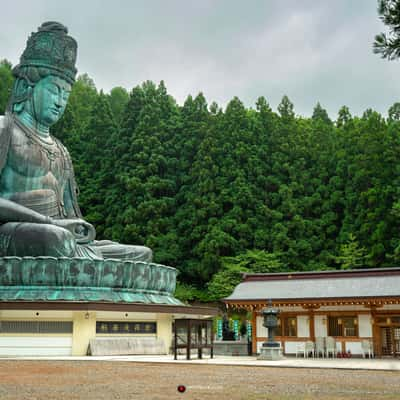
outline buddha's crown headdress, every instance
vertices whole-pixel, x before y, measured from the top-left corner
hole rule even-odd
[[[77,54],[77,43],[72,37],[68,36],[68,28],[57,22],[45,22],[39,27],[37,32],[33,32],[27,41],[27,45],[20,59],[20,63],[14,68],[14,75],[18,76],[18,70],[24,67],[42,67],[50,69],[55,74],[73,84],[75,80],[75,76],[77,72],[75,65]]]

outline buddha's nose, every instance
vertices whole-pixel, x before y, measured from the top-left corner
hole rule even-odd
[[[57,97],[56,95],[55,101],[55,105],[57,108],[61,108],[63,103],[62,95],[60,93]]]
[[[54,107],[57,111],[58,110],[61,108],[61,104],[60,104],[59,100],[55,100],[54,103]]]

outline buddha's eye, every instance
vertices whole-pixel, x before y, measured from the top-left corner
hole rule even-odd
[[[47,89],[50,93],[54,94],[58,94],[58,90],[57,86],[53,85],[49,86]]]

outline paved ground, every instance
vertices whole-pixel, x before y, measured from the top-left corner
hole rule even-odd
[[[43,360],[16,360],[4,359],[0,360],[0,400],[40,400],[44,399],[59,400],[70,400],[81,399],[90,400],[133,399],[156,400],[164,399],[255,400],[300,400],[311,399],[334,400],[374,400],[378,399],[393,400],[400,398],[400,371],[355,370],[311,368],[294,368],[242,366],[186,363],[162,363],[122,361],[113,358],[114,362],[94,360],[87,361]],[[185,385],[186,389],[185,393],[178,393],[177,389],[178,385]]]
[[[244,366],[261,367],[280,367],[303,368],[325,368],[334,369],[377,370],[400,371],[400,359],[387,358],[385,359],[364,359],[360,358],[340,359],[305,358],[286,357],[278,361],[271,361],[259,360],[255,357],[216,356],[212,359],[206,357],[200,361],[194,357],[190,361],[186,360],[184,356],[180,356],[176,362],[171,355],[165,356],[104,356],[82,357],[33,357],[15,358],[15,360],[54,360],[77,361],[112,361],[154,363],[162,363],[195,364]]]

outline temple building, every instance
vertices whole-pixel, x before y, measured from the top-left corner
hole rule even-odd
[[[400,356],[400,268],[383,268],[340,271],[298,272],[286,273],[244,274],[241,284],[237,285],[232,294],[223,300],[228,308],[243,309],[252,312],[253,338],[252,336],[253,353],[259,353],[260,347],[267,337],[267,329],[263,325],[262,311],[271,301],[273,306],[280,310],[279,327],[276,340],[280,341],[285,355],[295,354],[308,343],[326,343],[328,338],[333,342],[336,350],[328,354],[325,347],[325,356],[371,356]],[[366,355],[366,345],[371,344],[370,354]],[[314,350],[324,352],[314,346]]]
[[[0,301],[0,357],[27,356],[84,356],[88,354],[88,349],[94,355],[143,354],[168,354],[172,352],[173,336],[173,324],[176,319],[187,318],[203,320],[217,314],[215,309],[204,307],[193,307],[176,304],[161,304],[129,303],[122,301],[105,302],[101,301],[20,301]]]

